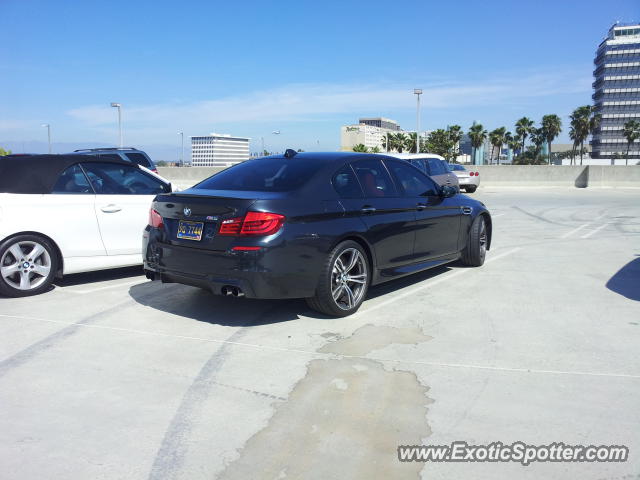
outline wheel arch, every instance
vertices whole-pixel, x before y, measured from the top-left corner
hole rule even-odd
[[[366,254],[372,273],[372,275],[375,270],[375,266],[376,264],[374,255],[373,250],[366,240],[362,237],[354,234],[350,234],[340,238],[332,244],[329,251],[333,251],[336,246],[342,242],[351,240],[359,244],[364,250]]]
[[[57,243],[49,236],[40,232],[34,231],[19,231],[21,232],[16,232],[4,238],[1,243],[21,235],[32,235],[41,237],[45,239],[53,246],[58,262],[58,270],[56,273],[57,278],[62,276],[64,269],[64,258],[62,254],[61,250]]]

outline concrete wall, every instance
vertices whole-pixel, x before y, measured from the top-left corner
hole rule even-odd
[[[172,183],[176,187],[180,189],[185,189],[190,187],[208,177],[225,169],[221,167],[158,167],[158,173]]]
[[[480,174],[481,186],[508,186],[512,185],[517,186],[576,186],[583,187],[587,186],[584,180],[588,167],[584,166],[560,166],[538,165],[485,165],[481,166],[468,166],[468,170],[478,171]]]
[[[537,165],[484,165],[482,166],[468,166],[467,169],[480,172],[481,187],[507,186],[542,187],[548,186],[573,187],[583,188],[588,187],[640,187],[640,166],[559,166]],[[171,181],[178,189],[185,189],[222,170],[224,168],[208,167],[159,167],[159,174]]]

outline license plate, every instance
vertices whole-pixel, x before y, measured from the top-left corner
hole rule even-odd
[[[202,237],[204,222],[196,222],[180,220],[178,225],[177,234],[177,238],[191,240],[200,241]]]

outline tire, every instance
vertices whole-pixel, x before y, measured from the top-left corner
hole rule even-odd
[[[25,234],[11,237],[0,244],[0,294],[11,297],[22,297],[40,294],[49,289],[58,270],[59,260],[56,250],[48,239],[37,235]]]
[[[469,193],[473,193],[477,190],[477,186],[467,186],[465,189],[466,192]]]
[[[362,247],[354,241],[345,241],[336,246],[326,259],[319,278],[315,296],[306,300],[310,308],[325,314],[337,317],[343,317],[353,314],[358,310],[366,296],[371,279],[371,267],[367,259],[367,255]]]
[[[483,216],[479,215],[474,221],[470,229],[467,241],[467,244],[462,252],[461,260],[464,265],[477,267],[483,265],[485,259],[488,236],[487,232],[486,223]]]

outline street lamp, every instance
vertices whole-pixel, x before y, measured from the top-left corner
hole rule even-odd
[[[181,131],[177,134],[181,136],[181,155],[179,165],[182,166],[183,166],[184,158],[184,133],[185,132]]]
[[[118,117],[119,139],[119,145],[121,149],[123,146],[123,138],[122,127],[121,116],[121,112],[122,104],[113,102],[110,104],[112,108],[113,107],[118,109]]]
[[[50,154],[52,153],[51,142],[51,133],[50,124],[43,124],[40,126],[48,128],[47,129],[48,135],[48,153]]]
[[[420,144],[420,96],[423,92],[423,90],[415,87],[414,92],[417,98],[416,129],[416,153],[419,153]]]

